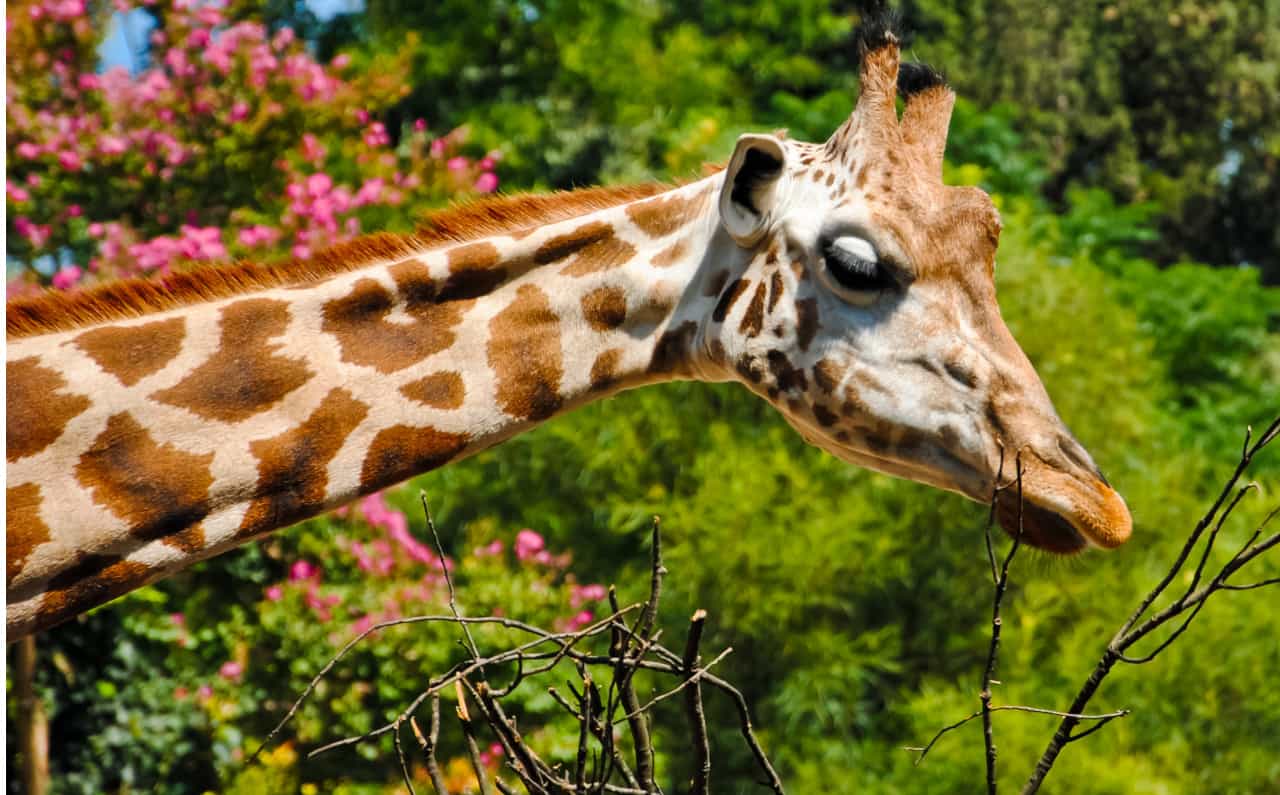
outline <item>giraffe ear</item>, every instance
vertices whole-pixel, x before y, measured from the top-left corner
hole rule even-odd
[[[779,139],[770,135],[747,134],[740,137],[728,166],[719,201],[722,222],[730,236],[740,245],[745,247],[755,245],[768,229],[776,203],[777,188],[785,171],[785,151]]]

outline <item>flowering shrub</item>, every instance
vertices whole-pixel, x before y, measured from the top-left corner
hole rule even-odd
[[[419,540],[425,530],[419,513],[413,521],[381,492],[307,524],[306,532],[267,542],[279,556],[284,577],[266,584],[252,614],[205,625],[207,615],[138,616],[138,622],[157,621],[172,645],[166,666],[174,678],[173,700],[200,708],[215,728],[215,754],[231,761],[243,759],[315,673],[346,643],[376,623],[414,615],[450,613],[443,569],[448,568],[467,615],[503,614],[542,626],[576,630],[608,613],[600,608],[608,593],[601,584],[580,584],[573,575],[571,554],[551,552],[540,533],[527,528],[510,535],[481,524],[470,529],[476,535],[457,558],[440,559],[432,546]],[[370,635],[332,671],[314,697],[305,704],[282,747],[309,748],[372,728],[407,704],[428,680],[462,659],[457,627],[434,623],[387,629]],[[521,725],[529,736],[573,737],[557,707],[552,702],[523,704],[523,714],[546,722],[543,727]],[[390,749],[376,742],[337,752],[345,776],[353,759],[387,775],[394,771],[384,765]],[[444,765],[458,792],[468,787],[471,771],[460,746],[451,749],[459,758]],[[498,647],[506,630],[478,627],[472,630],[480,646]],[[482,749],[481,760],[496,773],[502,765],[500,745]],[[276,755],[265,760],[277,772],[295,762],[293,754]],[[324,769],[308,767],[291,774],[324,777]],[[249,791],[255,784],[247,781],[225,783]]]
[[[435,138],[422,119],[390,131],[374,114],[399,98],[404,85],[386,76],[403,73],[404,61],[393,55],[355,75],[345,54],[326,64],[316,62],[287,26],[272,33],[259,21],[233,19],[220,3],[185,0],[142,0],[140,5],[157,23],[149,34],[146,69],[134,76],[122,67],[96,74],[98,36],[105,18],[92,25],[84,0],[37,0],[8,7],[7,192],[8,256],[26,265],[26,274],[10,291],[39,283],[65,290],[90,280],[168,271],[180,262],[289,254],[300,258],[371,228],[405,227],[416,211],[460,194],[495,191],[497,154],[475,159],[464,154],[465,128]],[[124,14],[136,10],[131,0],[114,0],[113,9]]]

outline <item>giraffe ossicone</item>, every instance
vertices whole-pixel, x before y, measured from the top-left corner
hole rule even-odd
[[[771,135],[743,135],[724,171],[680,187],[611,189],[492,201],[442,213],[421,236],[368,238],[292,268],[269,270],[246,264],[8,304],[6,577],[9,639],[48,627],[116,596],[281,527],[489,447],[565,411],[622,390],[665,380],[739,381],[775,406],[807,440],[852,463],[988,501],[1017,456],[1023,467],[1023,539],[1036,547],[1062,552],[1124,543],[1132,524],[1124,503],[1058,418],[1039,378],[1000,318],[992,276],[1000,218],[982,190],[943,185],[940,164],[954,95],[932,71],[900,63],[896,38],[882,35],[865,46],[861,94],[851,117],[823,144],[809,144]],[[996,506],[1006,530],[1018,528],[1017,499],[1005,495]]]

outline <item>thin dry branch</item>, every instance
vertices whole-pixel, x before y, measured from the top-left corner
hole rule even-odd
[[[318,672],[263,743],[263,748],[274,740],[327,675],[363,640],[386,627],[440,622],[456,626],[462,634],[466,658],[443,673],[428,679],[424,688],[392,720],[365,733],[333,741],[309,752],[308,757],[391,734],[404,785],[413,793],[412,759],[405,754],[400,730],[407,723],[417,741],[429,777],[438,795],[448,795],[438,762],[441,698],[453,687],[463,743],[482,793],[514,791],[501,777],[490,776],[481,761],[479,734],[485,730],[502,746],[507,771],[532,795],[607,793],[618,795],[660,795],[661,790],[654,779],[652,741],[648,722],[654,705],[683,693],[695,743],[693,792],[706,793],[712,761],[703,706],[704,686],[729,695],[738,713],[742,733],[771,790],[780,795],[783,787],[753,732],[745,697],[731,685],[708,671],[732,650],[726,648],[704,665],[698,664],[705,613],[699,610],[692,620],[683,655],[661,645],[662,630],[656,627],[662,580],[667,572],[662,563],[658,520],[654,518],[649,595],[645,602],[619,608],[614,589],[610,589],[611,614],[573,632],[554,632],[504,617],[467,617],[448,578],[450,614],[409,617],[376,624],[347,643]],[[547,690],[579,725],[573,758],[548,762],[528,741],[515,715],[509,715],[503,702],[542,675],[557,673],[562,662],[572,665],[578,679],[567,683],[575,698],[571,702],[553,688]],[[532,637],[500,652],[483,653],[469,627],[480,624],[494,624]],[[634,678],[642,670],[672,683],[643,704],[636,694]],[[508,684],[495,689],[485,677],[506,664],[515,668]],[[417,721],[417,710],[429,699],[431,703],[431,730],[424,735]],[[443,569],[445,555],[424,497],[423,507]],[[627,744],[637,763],[634,771],[624,758]],[[626,617],[636,612],[635,625],[627,627]],[[607,634],[607,650],[597,650]],[[614,724],[626,728],[616,738]],[[606,678],[608,696],[601,695]]]
[[[1018,531],[1001,565],[997,564],[991,532],[999,492],[1013,484],[996,485],[984,534],[985,548],[994,587],[991,633],[978,711],[940,729],[925,746],[906,747],[917,754],[917,766],[942,737],[976,719],[983,719],[987,793],[996,793],[995,765],[996,757],[991,715],[999,710],[1054,715],[1062,720],[1022,790],[1025,795],[1037,793],[1065,746],[1088,737],[1113,720],[1131,714],[1126,709],[1094,714],[1084,712],[1089,702],[1118,662],[1139,665],[1150,663],[1186,632],[1209,598],[1218,591],[1245,591],[1280,584],[1280,578],[1269,578],[1246,584],[1230,583],[1229,579],[1251,562],[1280,543],[1280,532],[1262,535],[1273,519],[1280,514],[1280,505],[1270,511],[1235,554],[1212,575],[1206,574],[1214,547],[1227,520],[1249,492],[1260,491],[1256,483],[1236,487],[1256,456],[1280,435],[1280,417],[1275,418],[1256,442],[1248,429],[1237,466],[1210,508],[1195,526],[1168,571],[1145,597],[1108,643],[1100,659],[1066,711],[1019,705],[992,706],[990,687],[998,657],[1002,621],[999,610],[1008,585],[1008,570],[1022,538],[1022,468],[1017,462]],[[1204,543],[1185,591],[1168,605],[1144,618],[1181,572],[1202,539]],[[1125,654],[1132,646],[1180,617],[1181,621],[1151,651],[1141,655]],[[1075,728],[1085,721],[1095,722],[1087,730],[1075,732]],[[1001,449],[1001,473],[1004,463]]]

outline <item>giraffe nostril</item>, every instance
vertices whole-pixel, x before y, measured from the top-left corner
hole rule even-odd
[[[1099,469],[1092,461],[1079,442],[1067,435],[1060,435],[1057,440],[1057,445],[1061,453],[1072,463],[1077,467],[1095,475],[1105,484],[1109,487],[1109,485]]]

